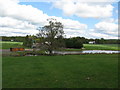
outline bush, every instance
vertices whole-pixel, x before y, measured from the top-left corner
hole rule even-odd
[[[82,48],[83,46],[83,45],[80,41],[76,41],[74,44],[74,48]]]
[[[23,43],[24,46],[31,48],[32,44],[33,44],[32,39],[33,38],[31,38],[27,35],[25,38],[24,42]]]
[[[65,42],[66,48],[82,48],[83,47],[83,43],[79,40],[73,39],[67,39]]]

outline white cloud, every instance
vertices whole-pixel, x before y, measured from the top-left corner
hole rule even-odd
[[[78,36],[83,37],[87,36],[85,32],[87,30],[74,30],[68,29],[64,29],[66,35],[67,34],[66,38],[67,36],[67,38],[71,37],[75,37]]]
[[[89,37],[95,38],[99,38],[112,39],[118,39],[118,24],[116,24],[114,19],[112,18],[108,19],[106,19],[96,24],[95,23],[95,28],[93,29],[88,30],[90,31],[88,34]]]
[[[118,24],[113,23],[109,22],[101,21],[103,22],[100,22],[96,24],[95,25],[96,30],[100,31],[98,32],[108,33],[109,34],[113,32],[118,32]]]
[[[23,5],[17,4],[20,2],[17,0],[1,0],[0,3],[1,8],[0,9],[0,32],[1,30],[0,36],[7,35],[7,36],[18,35],[16,36],[20,35],[25,36],[27,34],[36,34],[37,32],[36,27],[45,25],[46,23],[47,25],[47,20],[45,19],[51,18],[55,18],[59,21],[63,23],[65,30],[70,29],[70,30],[75,32],[82,31],[86,30],[87,29],[87,25],[85,24],[83,24],[77,21],[69,19],[64,19],[60,17],[51,16],[47,16],[49,15],[42,13],[44,12],[40,10],[31,6],[32,5]],[[70,33],[65,31],[67,35]]]
[[[0,27],[7,27],[11,28],[24,29],[35,29],[35,25],[33,25],[29,23],[26,21],[25,21],[14,19],[10,17],[0,17],[0,22],[1,20],[0,25]]]
[[[57,21],[59,21],[63,24],[65,29],[78,30],[86,30],[87,29],[87,25],[85,24],[83,24],[77,21],[69,19],[64,19],[60,17],[50,16],[53,18],[57,19]]]
[[[118,25],[116,24],[117,20],[115,20],[112,18],[108,18],[109,17],[112,15],[112,11],[113,7],[108,3],[101,4],[97,3],[98,4],[90,3],[78,3],[74,5],[73,3],[69,2],[62,3],[62,5],[61,7],[61,3],[58,3],[59,8],[64,7],[63,10],[65,7],[65,13],[69,15],[75,14],[76,15],[82,17],[89,17],[100,18],[104,18],[102,21],[96,24],[94,29],[88,29],[87,25],[74,20],[68,19],[63,19],[62,17],[50,16],[49,16],[42,11],[30,5],[20,5],[18,0],[1,0],[0,3],[0,36],[24,36],[28,34],[33,34],[31,35],[38,33],[38,32],[36,29],[36,27],[45,25],[47,23],[46,19],[51,18],[56,18],[58,22],[59,21],[63,23],[64,27],[65,34],[68,35],[65,37],[69,37],[80,36],[90,38],[103,38],[101,37],[108,38],[117,38],[118,30]],[[65,5],[66,3],[66,7]],[[104,17],[108,17],[106,18]]]
[[[118,36],[113,36],[101,33],[97,33],[99,32],[95,33],[97,32],[91,32],[87,35],[89,35],[89,37],[94,38],[98,38],[111,39],[118,39]]]
[[[115,23],[116,20],[113,18],[105,18],[107,19],[103,19],[100,21],[104,22]]]
[[[88,1],[84,0],[58,0],[55,2],[53,2],[53,6],[62,10],[63,10],[64,14],[69,16],[71,15],[75,15],[79,17],[90,18],[104,18],[111,17],[112,15],[113,8],[115,8],[110,4],[113,2],[118,0],[97,0],[97,3],[96,0],[86,0]]]
[[[45,19],[49,18],[48,17],[48,15],[43,13],[42,11],[38,9],[33,7],[30,5],[20,5],[18,4],[18,0],[4,0],[0,1],[0,7],[1,5],[0,12],[0,16],[4,17],[8,16],[6,17],[11,17],[17,19],[23,20],[26,21],[24,20],[35,23],[36,24],[40,24],[44,25],[46,21]]]
[[[29,34],[34,35],[36,35],[34,34],[38,32],[38,31],[34,29],[25,30],[21,29],[18,29],[14,28],[16,29],[12,28],[4,27],[5,28],[1,27],[0,26],[0,30],[2,30],[0,34],[2,36],[24,36]]]
[[[18,0],[21,2],[52,2],[59,1],[61,0]],[[96,2],[96,0],[65,0],[67,1],[80,2]],[[110,2],[108,3],[113,2],[118,2],[120,0],[97,0],[97,2],[103,2],[107,3]]]

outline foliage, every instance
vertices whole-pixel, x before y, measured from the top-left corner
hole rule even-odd
[[[88,39],[84,37],[74,37],[72,38],[77,38],[78,39],[84,44],[88,44],[90,40],[91,41],[95,41],[96,44],[120,44],[120,40],[118,39],[103,39],[105,38],[97,39]],[[24,42],[24,41],[26,37],[24,36],[14,36],[8,37],[6,36],[2,36],[2,41],[9,41],[13,40],[15,42]],[[29,35],[29,37],[33,38],[35,41],[39,41],[39,37],[38,39],[37,37],[33,35],[34,36]],[[70,39],[70,38],[69,37],[69,39]]]
[[[66,48],[82,48],[83,46],[83,45],[80,39],[78,38],[68,38],[70,39],[65,39]]]
[[[27,35],[25,38],[24,43],[23,41],[23,45],[30,48],[31,46],[32,48],[33,43],[33,39],[29,36]]]
[[[86,51],[87,50],[120,50],[119,46],[117,45],[119,44],[85,44],[83,45]]]
[[[83,44],[79,41],[77,40],[74,45],[74,48],[82,48],[83,46]]]
[[[2,36],[2,41],[11,41],[11,40],[15,42],[23,42],[25,38],[24,36],[10,36],[12,37],[8,36],[10,37],[4,36]]]
[[[52,51],[58,48],[61,48],[62,46],[61,42],[62,43],[63,43],[62,40],[64,32],[63,30],[63,26],[61,22],[58,22],[53,19],[49,19],[49,25],[45,25],[44,27],[40,27],[38,28],[39,32],[37,35],[40,39],[39,46],[40,48],[45,50],[49,51],[50,54],[52,54]]]

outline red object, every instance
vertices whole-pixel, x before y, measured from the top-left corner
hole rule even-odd
[[[10,51],[24,51],[26,49],[22,48],[10,48]]]

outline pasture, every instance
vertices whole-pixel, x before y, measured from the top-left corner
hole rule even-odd
[[[2,49],[9,49],[15,47],[25,47],[21,44],[23,44],[23,42],[17,42],[5,41],[0,41],[0,45],[2,45]]]
[[[119,45],[117,44],[83,44],[83,48],[85,48],[83,50],[120,50]],[[80,51],[83,49],[65,49],[65,51]]]
[[[84,48],[87,50],[120,50],[119,45],[117,44],[84,44]]]
[[[55,56],[34,56],[14,57],[3,57],[2,63],[3,73],[2,71],[3,79],[2,77],[3,83],[2,81],[3,88],[117,88],[118,86],[118,54],[108,54],[110,55],[104,54],[89,54],[85,55],[75,55]]]

